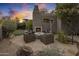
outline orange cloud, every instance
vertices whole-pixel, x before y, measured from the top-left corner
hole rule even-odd
[[[27,4],[25,2],[22,6],[22,7],[21,11],[19,11],[13,10],[12,20],[13,19],[19,18],[17,19],[21,20],[25,18],[28,19],[32,19],[32,11],[30,11]],[[37,5],[38,5],[40,11],[46,9],[46,4],[42,3],[38,3]]]
[[[18,20],[22,20],[26,18],[27,19],[32,19],[32,11],[28,10],[24,8],[21,10],[21,11],[13,13],[12,18],[12,19],[16,19],[17,17]]]

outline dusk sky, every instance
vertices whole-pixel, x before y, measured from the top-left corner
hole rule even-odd
[[[16,11],[18,15],[19,14],[21,16],[25,16],[25,18],[32,19],[32,14],[34,7],[35,4],[33,3],[15,3],[17,4],[13,3],[0,3],[0,10],[3,14],[4,16],[8,16],[9,14],[9,12],[11,9]],[[38,4],[40,9],[45,8],[49,11],[54,10],[56,6],[55,4],[51,3],[46,3],[44,4],[43,2],[42,4]]]

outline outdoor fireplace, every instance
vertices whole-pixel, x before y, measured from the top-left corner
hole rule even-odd
[[[42,32],[42,26],[35,26],[35,32]]]
[[[41,32],[41,28],[36,28],[36,32]]]

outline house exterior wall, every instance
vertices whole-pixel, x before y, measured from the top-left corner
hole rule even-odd
[[[50,17],[51,23],[51,30],[50,28],[51,32],[56,33],[57,33],[57,20],[56,16],[52,16]]]
[[[50,13],[52,14],[45,12],[47,11],[42,11],[40,12],[38,8],[38,7],[35,6],[34,10],[33,11],[33,31],[36,32],[36,28],[41,28],[41,32],[49,33],[50,32],[55,32],[56,30],[57,25],[56,27],[56,21],[54,17],[51,15],[54,13]],[[45,22],[44,19],[48,19],[48,22]],[[51,22],[51,20],[52,20],[52,21]]]
[[[49,22],[45,22],[43,21],[42,27],[44,28],[42,28],[43,32],[47,32],[45,33],[50,32],[50,23]],[[44,19],[43,18],[43,20],[44,20]]]
[[[72,31],[74,31],[74,34],[78,34],[79,35],[79,21],[78,22],[76,22],[76,24],[74,26],[72,26],[72,28],[71,28],[71,26],[67,25],[67,24],[65,20],[63,20],[61,21],[62,25],[61,26],[62,26],[62,30],[65,32],[70,35],[73,34]],[[73,28],[73,29],[72,29]]]
[[[35,7],[34,11],[33,12],[33,28],[34,32],[36,32],[36,28],[41,28],[41,32],[51,32],[55,33],[63,31],[67,33],[68,34],[72,34],[72,30],[74,29],[72,29],[67,25],[65,20],[62,20],[55,16],[53,12],[49,13],[48,13],[45,11],[40,12],[38,7]],[[79,34],[79,21],[72,27],[75,28],[74,32],[78,34]],[[49,20],[49,22],[45,22],[44,20],[45,18]],[[76,25],[76,26],[75,27],[75,25]]]

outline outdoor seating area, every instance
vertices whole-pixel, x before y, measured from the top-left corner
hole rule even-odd
[[[26,32],[24,35],[24,41],[27,43],[29,43],[38,39],[39,40],[46,45],[54,42],[54,35],[51,33],[41,33],[43,32],[32,33]]]
[[[13,4],[11,5],[11,4],[5,4],[7,5],[3,4],[2,6],[4,7],[3,10],[7,11],[5,12],[1,12],[1,9],[0,12],[0,55],[23,56],[56,56],[54,55],[59,56],[70,56],[74,55],[78,56],[79,54],[79,35],[78,37],[79,31],[79,4],[52,4],[52,3],[50,4],[48,3],[43,5],[44,8],[44,5],[46,5],[45,9],[40,9],[42,5],[43,4],[39,4],[32,3],[28,4],[27,4],[26,8],[24,4],[15,4],[17,5]],[[15,6],[14,9],[7,9],[12,6],[13,7],[12,5],[14,5]],[[9,14],[7,16],[3,15],[2,13],[3,13]],[[6,8],[5,10],[5,7],[8,7]],[[1,15],[2,14],[2,18]],[[28,6],[30,7],[27,7]],[[55,9],[52,9],[53,8]]]

